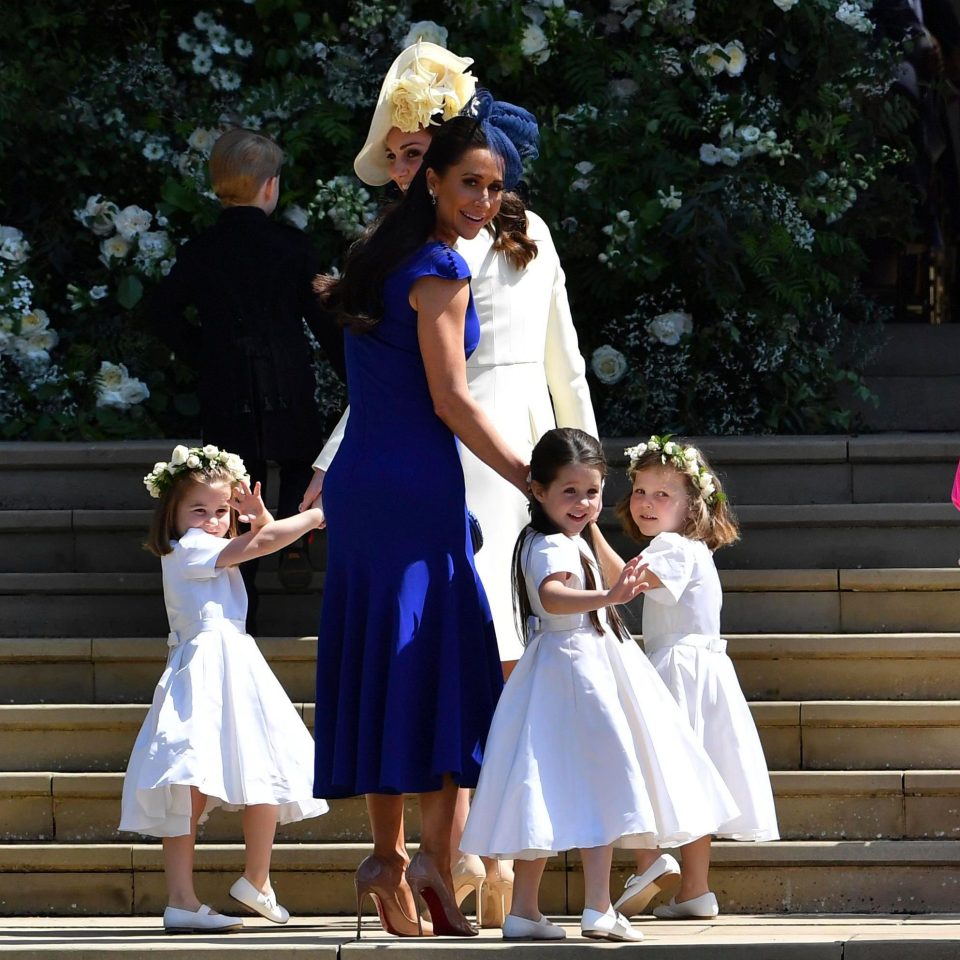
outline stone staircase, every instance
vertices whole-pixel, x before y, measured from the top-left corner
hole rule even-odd
[[[712,881],[725,914],[932,914],[957,910],[960,895],[960,712],[960,517],[947,502],[960,445],[960,434],[898,436],[712,439],[702,444],[724,477],[743,527],[743,541],[717,554],[725,589],[724,631],[761,734],[772,775],[783,840],[767,845],[716,843]],[[39,915],[58,917],[157,915],[165,902],[159,845],[116,833],[123,767],[164,661],[166,628],[157,563],[141,547],[152,504],[140,481],[146,469],[169,453],[169,441],[115,444],[0,444],[0,916]],[[337,802],[326,817],[280,829],[274,861],[274,884],[294,915],[348,915],[355,909],[352,873],[370,843],[361,799]],[[314,631],[323,579],[318,573],[310,594],[282,593],[270,563],[262,570],[261,647],[310,726],[313,714]],[[197,857],[198,893],[226,909],[226,891],[242,864],[238,817],[218,812],[204,828]],[[580,913],[583,883],[575,853],[552,859],[543,884],[543,908],[552,914]],[[607,495],[609,506],[626,490],[621,439],[606,442],[614,468]],[[623,553],[631,551],[607,510],[603,522]],[[628,857],[617,857],[617,884],[629,869]],[[412,840],[418,833],[414,804],[407,820]],[[318,565],[323,561],[322,536],[313,544]]]

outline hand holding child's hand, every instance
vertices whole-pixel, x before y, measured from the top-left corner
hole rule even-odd
[[[252,490],[246,482],[241,480],[234,488],[230,502],[230,506],[237,512],[239,521],[250,524],[254,528],[261,527],[273,519],[266,507],[261,496],[261,485],[259,481],[255,483]]]
[[[647,569],[647,565],[641,562],[641,557],[637,556],[628,561],[623,568],[616,584],[608,590],[607,595],[610,604],[619,604],[626,603],[635,598],[639,593],[649,589],[650,585],[644,578],[643,574]]]

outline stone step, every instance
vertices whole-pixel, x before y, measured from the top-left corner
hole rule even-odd
[[[856,436],[772,436],[691,438],[702,447],[725,480],[732,500],[737,505],[775,503],[946,502],[960,446],[954,422],[949,422],[941,433],[909,433]],[[143,488],[142,477],[156,460],[168,458],[174,440],[87,443],[0,442],[0,487],[3,509],[126,509],[151,510],[155,503]],[[626,490],[623,449],[644,438],[608,438],[603,444],[612,467],[608,495],[613,502]]]
[[[727,570],[720,571],[724,590],[722,628],[725,633],[823,633],[926,632],[951,631],[960,621],[960,567],[932,568]],[[0,636],[15,637],[139,636],[152,637],[167,635],[158,573],[0,573]],[[317,571],[311,591],[294,595],[284,591],[271,571],[257,579],[262,593],[260,624],[264,635],[298,635],[313,627],[319,615],[323,573]],[[641,599],[626,607],[626,620],[637,633],[640,628]]]
[[[742,541],[717,553],[717,564],[728,569],[776,568],[784,561],[784,535],[789,535],[789,558],[794,567],[851,567],[954,566],[960,553],[960,515],[950,503],[885,504],[858,504],[746,505],[736,509],[742,532]],[[142,547],[150,521],[150,511],[64,510],[0,510],[0,572],[156,572],[159,561]],[[634,554],[640,547],[623,534],[612,508],[607,507],[600,521],[607,537],[625,557]],[[319,530],[312,540],[311,557],[315,570],[325,569],[325,534]],[[277,567],[276,554],[262,559],[264,571]]]
[[[822,841],[752,844],[714,843],[710,882],[724,913],[930,913],[955,911],[960,844],[949,841]],[[99,845],[0,845],[0,912],[4,915],[114,916],[159,915],[166,901],[160,844],[117,844]],[[364,844],[278,844],[274,850],[271,873],[278,896],[293,914],[350,914],[355,910],[354,869],[371,848]],[[242,869],[243,853],[241,845],[202,844],[197,849],[194,878],[200,899],[226,912],[230,906],[226,890]],[[580,914],[584,892],[578,854],[573,852],[549,859],[541,888],[541,909],[552,915]],[[632,867],[632,857],[625,851],[616,851],[611,889],[619,889]]]
[[[134,917],[4,918],[0,924],[0,952],[17,960],[104,960],[104,956],[127,960],[154,960],[158,952],[162,957],[214,960],[262,960],[266,958],[308,957],[312,960],[381,960],[387,951],[400,960],[473,960],[478,954],[506,959],[528,957],[533,952],[550,959],[561,955],[567,960],[597,960],[598,944],[580,937],[579,916],[553,917],[565,927],[567,939],[560,949],[538,944],[502,942],[499,930],[482,930],[478,938],[464,941],[456,938],[394,938],[385,934],[374,919],[364,920],[362,939],[356,942],[353,917],[293,916],[287,925],[279,927],[259,918],[244,918],[244,930],[227,937],[163,937],[158,916]],[[711,921],[662,921],[647,917],[633,921],[646,935],[642,945],[600,946],[601,950],[630,951],[649,960],[893,960],[952,960],[960,934],[960,924],[955,916],[868,915],[802,916],[786,912],[772,915],[723,915]]]
[[[943,700],[960,699],[960,634],[729,634],[726,641],[746,697],[752,700]],[[0,638],[0,703],[149,703],[168,654],[165,639],[137,637],[59,638]],[[313,697],[316,656],[316,637],[258,637],[260,649],[294,701],[308,701]]]
[[[960,434],[953,432],[933,433],[891,433],[857,436],[768,436],[691,438],[701,447],[723,479],[732,503],[737,507],[752,504],[816,504],[916,502],[947,503],[960,449]],[[615,502],[628,491],[624,448],[638,443],[638,438],[607,438],[602,443],[611,469],[606,486],[605,501]]]
[[[960,819],[955,815],[960,799],[960,770],[819,771],[775,771],[771,773],[781,836],[786,840],[865,839],[960,839]],[[45,771],[0,774],[0,842],[111,843],[130,840],[130,835],[117,832],[123,773],[64,773]],[[363,798],[333,801],[328,815],[278,827],[278,842],[338,843],[371,841]],[[200,841],[207,843],[241,843],[240,818],[218,811],[200,829]],[[405,813],[406,834],[412,842],[419,840],[419,817],[416,803],[410,800]]]
[[[754,702],[750,705],[771,770],[912,769],[960,768],[960,701],[874,701]],[[0,706],[0,770],[11,772],[52,770],[59,772],[118,771],[125,768],[134,739],[148,708],[146,704],[68,705],[32,704]],[[297,704],[307,726],[312,728],[314,703]]]

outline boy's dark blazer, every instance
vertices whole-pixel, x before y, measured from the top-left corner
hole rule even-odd
[[[161,282],[151,302],[151,317],[157,333],[179,359],[198,370],[202,438],[250,460],[313,460],[323,441],[322,425],[315,400],[315,379],[311,365],[311,352],[301,324],[305,318],[335,370],[344,378],[343,335],[333,316],[321,310],[311,285],[321,266],[310,237],[295,228],[273,221],[258,207],[244,206],[224,208],[216,224],[180,248],[170,274]],[[196,306],[199,327],[187,318],[187,307]]]

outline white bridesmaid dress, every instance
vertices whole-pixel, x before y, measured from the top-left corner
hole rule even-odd
[[[740,815],[721,824],[714,833],[721,838],[748,841],[768,841],[780,838],[768,769],[757,730],[720,632],[722,589],[712,555],[706,544],[672,533],[661,533],[642,552],[643,561],[664,585],[645,594],[642,621],[644,645],[649,660],[687,717],[692,730],[712,760],[740,810]]]
[[[632,640],[622,644],[608,627],[599,635],[587,615],[555,616],[546,613],[539,601],[539,585],[551,574],[563,571],[574,575],[567,585],[582,589],[581,551],[589,551],[578,536],[532,534],[524,544],[526,587],[539,623],[502,693],[485,746],[483,766],[461,844],[462,851],[499,858],[535,859],[570,849],[612,845],[630,848],[680,845],[710,833],[737,814],[735,804],[661,680]]]
[[[208,797],[201,823],[217,805],[233,811],[249,804],[276,804],[279,824],[321,815],[329,809],[325,801],[313,797],[314,742],[297,711],[245,628],[247,598],[238,567],[215,567],[218,556],[230,541],[194,528],[173,544],[173,551],[162,558],[163,587],[170,628],[168,661],[130,756],[123,787],[120,829],[163,838],[190,834],[191,785]]]

